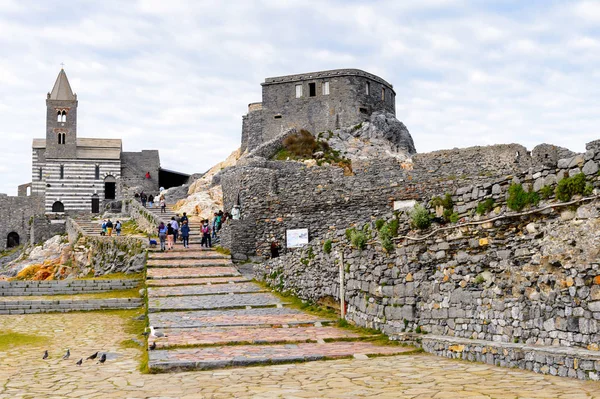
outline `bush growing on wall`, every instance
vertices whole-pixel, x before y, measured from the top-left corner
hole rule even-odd
[[[520,211],[528,206],[535,205],[539,203],[540,198],[538,194],[534,192],[526,192],[523,188],[521,184],[514,183],[510,185],[508,192],[507,205],[511,210]]]
[[[332,240],[328,239],[329,240],[326,240],[323,246],[323,249],[324,253],[328,254],[331,252],[332,246]]]
[[[367,237],[365,231],[359,230],[353,228],[346,230],[346,236],[350,242],[352,246],[356,249],[362,250],[366,248],[367,244]]]
[[[283,145],[286,150],[294,157],[303,158],[307,158],[312,156],[313,152],[317,149],[318,145],[316,140],[314,136],[309,132],[303,129],[297,133],[288,137],[283,141]]]
[[[488,213],[492,211],[494,207],[495,203],[493,199],[492,198],[488,198],[478,204],[476,211],[478,215],[483,215]]]
[[[563,202],[569,201],[573,195],[583,195],[585,191],[586,187],[586,181],[585,174],[580,173],[572,177],[563,178],[558,184],[555,190],[555,192],[557,199]]]
[[[410,211],[411,223],[415,228],[422,229],[426,229],[430,227],[431,223],[431,216],[428,210],[423,206],[419,204],[416,204],[411,212]]]

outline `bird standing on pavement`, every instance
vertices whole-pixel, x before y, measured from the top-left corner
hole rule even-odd
[[[155,350],[156,348],[156,341],[154,341],[149,348],[151,350]]]
[[[49,351],[45,350],[42,358],[44,360],[48,358],[49,357],[48,352]]]
[[[162,337],[166,337],[167,335],[161,332],[154,330],[156,329],[152,326],[150,326],[150,336],[159,338]]]
[[[69,359],[70,355],[70,351],[68,348],[67,351],[65,355],[64,355],[62,359],[65,360]]]
[[[96,352],[88,357],[87,358],[86,360],[92,360],[96,359],[97,356],[99,352]]]
[[[106,360],[106,354],[102,354],[102,355],[99,361],[97,362],[101,363],[104,363]]]
[[[76,365],[81,366],[83,362],[83,358],[80,359],[80,360],[76,362]]]

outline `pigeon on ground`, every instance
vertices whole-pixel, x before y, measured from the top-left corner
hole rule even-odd
[[[161,332],[154,330],[156,329],[152,326],[150,326],[150,336],[159,338],[162,337],[166,337],[167,335]]]
[[[83,358],[80,359],[80,360],[76,362],[76,365],[81,366],[83,362]]]
[[[86,358],[86,360],[93,360],[97,358],[99,352],[95,352],[95,353]]]
[[[156,348],[156,341],[154,341],[149,348],[151,350],[155,350]]]
[[[49,351],[45,350],[42,358],[44,360],[48,358],[49,356],[48,352]]]
[[[102,355],[99,361],[97,362],[101,363],[104,363],[106,360],[106,354],[102,354]]]
[[[150,332],[148,331],[146,331],[141,334],[146,337],[150,335]]]
[[[70,355],[70,351],[68,348],[67,351],[65,355],[64,355],[62,359],[65,360],[69,359]]]

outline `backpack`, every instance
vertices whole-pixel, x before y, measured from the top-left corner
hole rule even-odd
[[[206,225],[202,227],[202,233],[206,234],[210,232],[210,229],[208,225]]]

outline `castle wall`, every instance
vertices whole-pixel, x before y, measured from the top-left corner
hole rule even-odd
[[[29,240],[30,234],[30,221],[35,215],[43,212],[43,198],[38,196],[19,197],[9,196],[0,193],[0,251],[7,249],[7,242],[8,234],[13,232],[18,234],[20,244],[25,244]]]
[[[320,132],[356,125],[368,119],[374,111],[385,111],[395,114],[395,93],[391,84],[376,76],[360,70],[352,69],[336,70],[268,78],[262,84],[262,110],[258,113],[250,109],[243,123],[249,126],[243,134],[242,145],[252,149],[264,142],[272,139],[279,134],[290,129],[305,129],[316,135]],[[259,129],[251,127],[257,121],[259,114],[262,121],[262,133],[258,134]],[[302,86],[302,97],[296,98],[296,85]],[[323,94],[325,82],[329,84],[329,94]],[[315,84],[314,96],[310,96],[310,84]]]
[[[159,187],[159,179],[160,159],[158,150],[143,150],[140,152],[122,152],[121,157],[121,171],[122,175],[121,179],[123,190],[123,198],[133,198],[134,194],[143,191],[148,194],[154,194],[158,193]],[[150,172],[151,178],[145,179],[146,172]]]
[[[224,242],[231,248],[235,256],[269,254],[270,239],[277,239],[281,244],[285,243],[285,230],[296,228],[309,228],[310,237],[317,238],[330,230],[389,213],[397,200],[417,200],[450,192],[467,183],[485,185],[485,192],[490,191],[496,182],[504,182],[506,175],[528,169],[532,164],[525,148],[519,145],[499,145],[487,147],[477,147],[418,155],[412,164],[401,164],[393,158],[373,159],[366,161],[355,161],[352,165],[354,175],[345,177],[342,168],[329,166],[309,168],[298,162],[286,162],[255,159],[246,165],[225,170],[221,178],[225,209],[230,210],[239,198],[243,219],[240,223],[225,227],[222,234]],[[518,159],[514,158],[517,150],[524,154]],[[243,230],[252,231],[251,235],[244,234]],[[474,205],[469,201],[468,210]]]
[[[242,138],[241,151],[243,154],[246,150],[251,151],[253,150],[266,140],[263,139],[263,117],[262,104],[258,103],[259,104],[250,104],[248,114],[243,116],[242,125]]]

